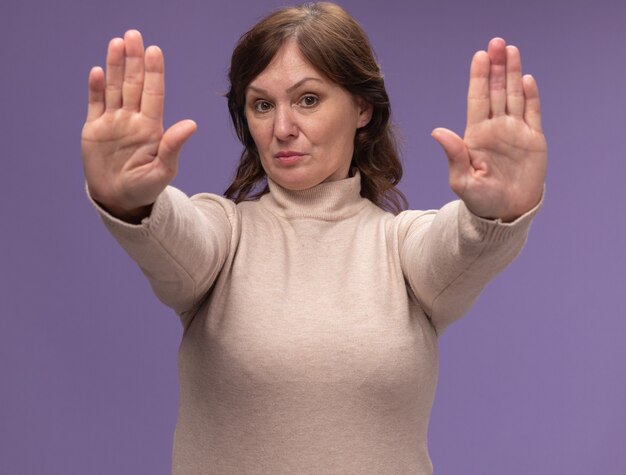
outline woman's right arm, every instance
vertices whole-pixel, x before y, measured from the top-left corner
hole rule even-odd
[[[176,175],[179,152],[183,145],[196,129],[196,124],[191,120],[179,121],[164,132],[163,125],[164,81],[164,67],[163,54],[157,46],[151,46],[145,50],[141,34],[135,30],[128,30],[122,38],[114,38],[109,43],[106,61],[106,75],[101,67],[93,67],[89,75],[88,113],[82,132],[81,146],[84,170],[91,197],[116,218],[136,224],[150,214],[151,207],[159,195]]]
[[[109,43],[106,62],[106,77],[102,68],[94,66],[89,75],[89,94],[87,118],[82,131],[82,157],[89,195],[95,203],[106,226],[147,277],[159,299],[182,315],[192,310],[212,284],[223,264],[230,249],[236,215],[235,207],[229,200],[210,195],[192,199],[168,185],[176,175],[178,156],[183,145],[196,129],[196,124],[190,120],[181,121],[163,131],[164,65],[162,51],[154,45],[144,50],[141,33],[131,29],[121,38],[114,38]]]
[[[138,265],[149,281],[156,295],[163,303],[172,308],[185,320],[187,314],[193,313],[217,278],[232,249],[236,248],[239,231],[239,221],[236,205],[231,201],[218,195],[202,194],[189,198],[181,191],[173,187],[167,187],[157,198],[147,219],[136,225],[117,219],[96,205],[104,223],[113,236],[127,253]]]

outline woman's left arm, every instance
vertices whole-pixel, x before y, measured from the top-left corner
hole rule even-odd
[[[451,188],[463,201],[471,212],[480,217],[512,222],[537,205],[542,196],[547,164],[547,145],[541,126],[540,104],[537,84],[531,75],[522,75],[520,52],[515,46],[507,45],[502,38],[494,38],[489,42],[488,51],[477,51],[471,61],[466,128],[463,139],[446,128],[436,128],[432,134],[444,149],[449,161],[449,180]]]

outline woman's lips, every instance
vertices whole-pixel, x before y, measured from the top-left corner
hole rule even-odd
[[[291,151],[284,151],[276,154],[275,157],[280,163],[285,164],[289,164],[297,162],[300,158],[304,156],[305,154],[299,152]]]

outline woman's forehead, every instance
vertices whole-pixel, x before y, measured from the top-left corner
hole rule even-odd
[[[255,78],[251,81],[247,88],[253,90],[265,90],[278,88],[286,90],[297,88],[299,85],[310,82],[315,82],[325,84],[331,82],[304,57],[297,44],[294,40],[290,40],[281,46],[266,68]]]

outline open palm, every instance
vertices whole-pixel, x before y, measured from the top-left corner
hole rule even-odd
[[[495,38],[490,41],[487,52],[481,50],[475,54],[470,69],[467,122],[464,139],[447,129],[440,128],[433,130],[433,136],[442,146],[449,160],[450,167],[449,178],[451,188],[465,203],[475,215],[492,219],[501,219],[506,222],[514,220],[534,207],[541,198],[547,163],[547,145],[542,131],[538,88],[532,76],[522,76],[520,54],[516,47],[506,45],[503,39]]]
[[[82,130],[82,153],[85,173],[91,196],[119,218],[140,217],[176,175],[178,156],[184,143],[196,130],[196,124],[190,120],[181,121],[163,132],[164,75],[163,55],[158,47],[152,46],[144,51],[142,36],[137,30],[130,30],[121,38],[114,38],[109,44],[106,63],[106,81],[102,68],[96,67],[91,70],[89,77],[89,98],[87,119]]]

